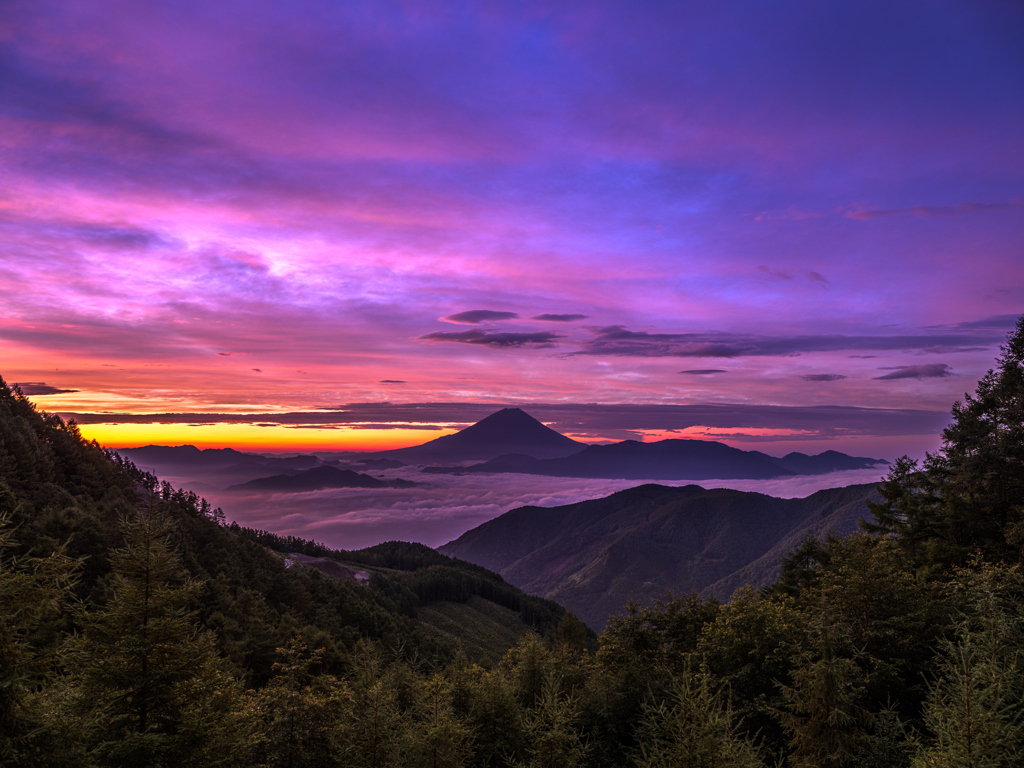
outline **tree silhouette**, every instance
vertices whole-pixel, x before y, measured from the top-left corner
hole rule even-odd
[[[212,634],[199,630],[188,608],[197,597],[201,585],[187,578],[167,540],[172,525],[157,514],[141,513],[122,522],[125,545],[114,553],[113,597],[107,606],[82,616],[84,631],[77,648],[77,675],[75,696],[80,714],[86,721],[87,738],[94,758],[103,766],[202,766],[230,765],[243,760],[248,737],[234,712],[239,693],[235,681],[220,668]]]

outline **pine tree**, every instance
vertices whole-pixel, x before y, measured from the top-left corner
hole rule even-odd
[[[513,689],[501,671],[493,670],[483,674],[475,687],[470,715],[470,723],[475,738],[474,765],[496,768],[507,765],[509,759],[521,756],[524,745],[523,709]]]
[[[403,756],[403,764],[412,768],[461,768],[466,765],[470,755],[471,733],[467,723],[456,715],[452,707],[450,685],[443,675],[435,674],[419,683],[417,699],[406,734]]]
[[[386,666],[380,652],[368,644],[360,642],[354,661],[358,672],[351,681],[353,698],[352,721],[346,733],[347,759],[346,765],[361,768],[390,768],[401,765],[401,741],[404,729],[404,722],[399,700],[399,688],[395,679],[395,665]]]
[[[526,719],[526,729],[528,742],[526,763],[516,764],[522,768],[574,768],[583,764],[588,751],[581,726],[578,700],[561,692],[561,682],[556,675],[551,675],[544,681],[540,694]]]
[[[1024,585],[1019,566],[1010,567],[976,564],[976,570],[961,572],[950,588],[964,609],[953,637],[941,645],[939,676],[931,688],[924,720],[935,739],[916,756],[915,766],[934,768],[1010,768],[1024,763],[1024,660],[1021,655],[1024,644],[1024,623],[1020,615],[1020,603]]]
[[[780,686],[785,704],[780,714],[782,722],[791,737],[790,761],[794,768],[838,768],[863,765],[870,752],[871,734],[876,724],[876,716],[865,708],[863,701],[866,676],[859,663],[859,653],[851,643],[849,626],[828,601],[819,597],[810,620],[808,648],[800,655],[800,664],[793,672],[793,684]]]
[[[704,670],[694,673],[688,672],[676,679],[668,701],[647,707],[640,729],[640,755],[636,762],[639,768],[760,768],[764,765],[751,741],[738,734],[730,704],[719,691],[714,690],[710,675]]]
[[[36,693],[51,683],[56,667],[62,659],[60,638],[44,630],[58,617],[70,598],[79,563],[60,552],[45,558],[8,558],[7,553],[15,547],[6,517],[0,517],[0,764],[45,765],[52,763],[46,744],[50,737],[45,709]]]
[[[310,653],[301,637],[296,637],[278,651],[279,661],[273,665],[275,675],[267,686],[251,695],[248,713],[260,735],[260,765],[269,768],[327,768],[343,764],[343,732],[351,717],[352,697],[344,685],[329,675],[319,674],[324,651],[320,648]]]
[[[975,397],[965,393],[964,403],[956,402],[952,410],[953,422],[944,430],[941,453],[928,459],[927,469],[939,479],[946,518],[947,535],[965,552],[979,547],[990,560],[1020,559],[1020,549],[1012,546],[1006,539],[1020,536],[1024,513],[1024,317],[1022,315],[997,361],[997,369],[988,371],[978,384]]]
[[[143,512],[122,521],[125,546],[113,554],[112,600],[103,608],[81,616],[84,632],[77,645],[74,684],[78,712],[85,722],[92,755],[101,766],[214,766],[244,763],[249,739],[235,710],[240,696],[236,682],[220,668],[212,634],[199,630],[188,608],[197,596],[200,585],[187,579],[167,540],[172,526],[157,514]]]
[[[977,549],[990,561],[1019,561],[1024,543],[1024,316],[1020,317],[993,369],[980,380],[975,395],[965,394],[964,401],[953,404],[951,424],[943,431],[941,451],[928,455],[921,470],[907,456],[897,461],[880,490],[884,503],[870,505],[877,521],[866,526],[869,531],[895,534],[926,572],[965,564]]]

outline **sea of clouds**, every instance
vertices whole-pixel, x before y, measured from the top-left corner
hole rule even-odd
[[[696,484],[706,488],[729,488],[786,498],[803,497],[822,489],[879,481],[885,473],[884,465],[876,468],[765,480],[648,481],[549,477],[519,474],[425,475],[411,467],[370,473],[381,478],[403,478],[424,484],[411,489],[340,489],[301,493],[246,493],[219,491],[181,478],[167,477],[174,485],[193,489],[224,510],[228,520],[243,526],[312,539],[338,549],[357,549],[389,540],[413,541],[436,547],[458,538],[461,534],[512,509],[528,505],[552,507],[600,497],[650,481],[669,486]]]

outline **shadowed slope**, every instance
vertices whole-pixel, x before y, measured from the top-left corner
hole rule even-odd
[[[848,533],[856,528],[857,521],[867,510],[864,502],[875,490],[874,483],[820,491],[804,499],[780,499],[761,494],[722,489],[707,490],[696,485],[674,488],[657,485],[640,486],[602,498],[554,508],[521,507],[473,529],[438,551],[488,567],[525,591],[559,601],[597,630],[630,600],[656,596],[668,589],[708,591],[726,599],[740,582],[731,576],[745,567],[743,583],[766,584],[778,573],[777,557],[762,558],[781,547],[783,553],[807,531]]]

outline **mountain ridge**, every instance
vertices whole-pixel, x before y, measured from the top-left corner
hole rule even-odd
[[[622,609],[628,600],[655,596],[669,589],[685,593],[692,589],[724,599],[745,582],[760,587],[778,574],[778,556],[788,551],[806,534],[824,535],[830,530],[840,534],[854,532],[860,517],[868,512],[865,503],[876,491],[875,483],[822,490],[802,499],[780,499],[763,494],[689,485],[677,488],[648,483],[601,498],[551,508],[519,507],[473,529],[437,550],[491,569],[526,592],[559,601],[595,629],[602,628],[610,615]]]
[[[580,443],[548,427],[519,408],[504,408],[453,434],[420,445],[369,453],[352,454],[342,461],[311,454],[280,457],[241,452],[231,448],[202,450],[190,445],[172,447],[151,445],[118,451],[141,466],[158,466],[161,474],[186,475],[186,479],[208,483],[219,478],[223,488],[278,475],[294,475],[322,464],[382,469],[435,462],[449,462],[457,465],[428,465],[421,469],[427,474],[514,473],[561,477],[643,480],[765,479],[866,468],[889,463],[885,460],[851,456],[832,450],[813,456],[795,452],[777,458],[759,451],[746,451],[713,440],[669,439],[649,443],[630,440],[598,445]]]
[[[482,463],[463,467],[427,467],[422,471],[433,474],[484,473],[515,473],[567,477],[669,480],[747,479],[768,479],[793,475],[824,474],[832,471],[868,468],[880,464],[889,464],[886,460],[851,456],[835,451],[828,451],[814,456],[793,452],[781,458],[773,457],[758,451],[745,451],[714,441],[686,439],[669,439],[648,443],[630,440],[604,445],[591,445],[568,457],[530,461],[531,457],[520,454],[506,454]]]

